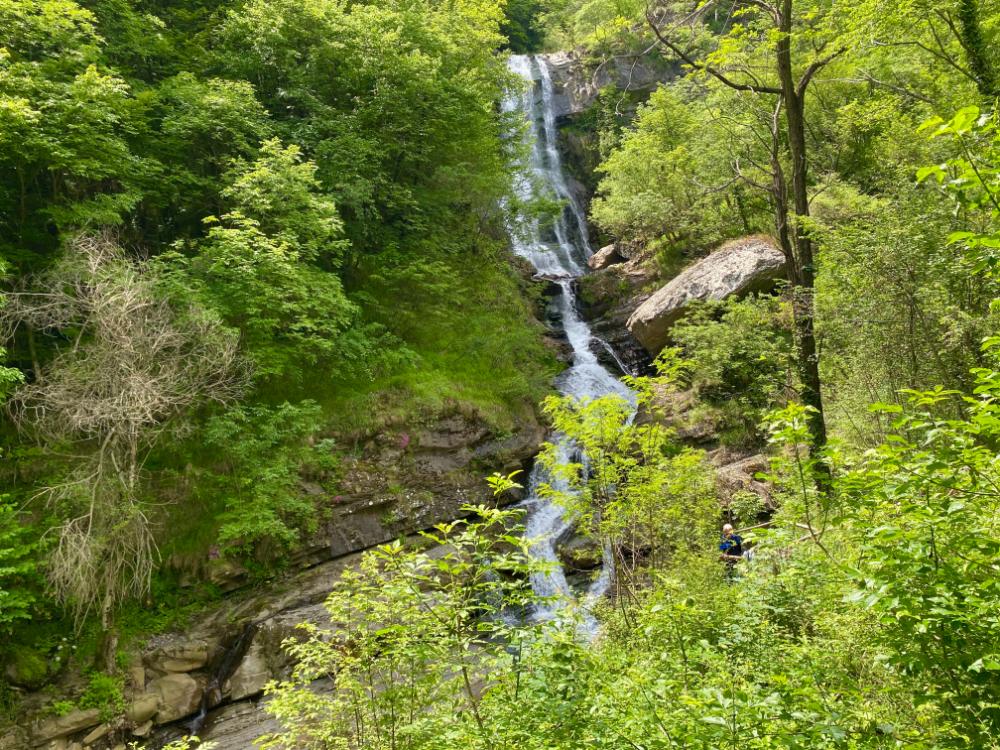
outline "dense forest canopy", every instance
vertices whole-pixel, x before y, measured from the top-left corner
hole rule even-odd
[[[266,748],[750,748],[1000,748],[1000,333],[1000,3],[996,0],[654,0],[394,0],[362,3],[339,0],[0,0],[0,396],[6,412],[0,439],[0,709],[13,718],[24,693],[78,674],[72,693],[49,709],[100,708],[103,722],[123,713],[125,650],[223,598],[203,571],[206,558],[238,561],[256,585],[276,575],[325,520],[347,458],[384,429],[413,429],[453,414],[470,415],[504,438],[541,410],[552,429],[580,449],[567,459],[556,442],[541,449],[545,496],[560,503],[615,571],[612,596],[568,617],[529,622],[514,615],[541,604],[527,582],[545,571],[517,531],[520,512],[479,506],[431,533],[424,547],[383,546],[335,583],[326,604],[334,629],[309,628],[286,646],[299,666],[266,690],[281,730],[263,741]],[[562,50],[598,92],[563,122],[566,156],[590,165],[592,237],[620,250],[633,279],[594,274],[579,281],[582,296],[646,297],[691,263],[734,238],[765,237],[784,258],[784,278],[769,292],[691,305],[648,371],[628,378],[640,413],[616,396],[585,402],[550,395],[559,364],[536,319],[540,295],[510,256],[512,179],[527,158],[522,121],[503,104],[523,84],[507,67],[508,54]],[[720,456],[754,457],[769,468],[720,503]],[[718,530],[724,520],[746,529],[756,559],[719,561]],[[498,504],[509,502],[525,477],[492,476]],[[655,87],[631,87],[637,69],[655,74]],[[334,674],[329,692],[310,686]]]
[[[332,481],[339,449],[326,439],[408,420],[413,424],[449,408],[474,412],[498,430],[509,430],[543,395],[555,366],[506,258],[500,202],[509,189],[513,159],[495,104],[511,81],[499,49],[502,10],[489,3],[89,3],[11,0],[0,6],[0,88],[3,116],[0,156],[0,250],[7,281],[2,315],[6,361],[0,380],[12,417],[4,430],[4,532],[11,540],[0,621],[8,634],[26,619],[97,616],[108,623],[121,603],[146,595],[154,567],[215,546],[271,567],[316,523],[321,510],[298,489],[303,466]]]

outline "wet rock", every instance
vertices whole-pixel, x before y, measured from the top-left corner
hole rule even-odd
[[[602,551],[598,540],[592,538],[580,536],[571,536],[570,538],[560,541],[556,546],[556,552],[566,571],[578,571],[582,572],[596,570],[602,564]]]
[[[158,711],[155,718],[156,724],[164,724],[192,714],[198,710],[203,692],[203,688],[199,681],[186,673],[175,673],[159,678],[151,683],[150,689],[158,695]]]
[[[229,699],[235,701],[240,700],[260,693],[266,684],[275,677],[266,657],[262,643],[260,639],[255,639],[228,682],[227,689]]]
[[[786,262],[783,254],[769,237],[755,236],[729,242],[689,267],[643,302],[628,319],[627,327],[639,342],[652,354],[658,353],[669,341],[669,329],[683,316],[686,305],[696,300],[720,300],[770,288],[775,280],[785,275]]]
[[[594,253],[588,260],[588,265],[591,270],[601,270],[620,263],[624,262],[625,258],[619,254],[617,246],[613,244],[602,248]]]
[[[98,709],[78,709],[64,715],[43,720],[34,727],[33,739],[36,746],[60,738],[68,736],[97,725],[100,721],[100,715]]]
[[[602,363],[613,371],[622,370],[625,374],[636,375],[644,374],[650,369],[651,358],[643,346],[635,339],[626,326],[626,322],[636,309],[648,296],[646,289],[655,277],[647,258],[637,255],[627,261],[592,272],[579,281],[578,292],[581,314],[590,323],[594,335],[612,350],[613,356],[607,357],[605,352],[596,352]]]

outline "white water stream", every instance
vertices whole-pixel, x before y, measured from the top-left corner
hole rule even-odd
[[[563,327],[572,350],[572,365],[557,379],[556,386],[561,393],[581,399],[591,399],[615,393],[634,402],[633,393],[599,362],[592,349],[592,344],[607,347],[594,337],[590,328],[577,311],[573,280],[584,274],[591,251],[583,210],[569,189],[562,167],[558,149],[553,84],[545,60],[536,57],[515,55],[510,57],[509,68],[529,83],[505,102],[505,111],[520,112],[528,123],[526,136],[530,144],[530,160],[524,172],[515,176],[515,189],[522,202],[531,201],[539,191],[546,198],[558,200],[563,208],[550,222],[531,217],[513,217],[512,224],[517,226],[512,235],[515,252],[529,261],[539,275],[556,281],[561,289],[558,301]],[[556,543],[574,524],[562,507],[538,495],[539,485],[551,481],[539,464],[530,475],[528,488],[526,534],[539,540],[532,548],[532,554],[551,564],[551,571],[533,576],[532,585],[536,594],[551,599],[551,604],[537,606],[533,615],[539,619],[549,619],[568,609],[580,608],[584,629],[592,632],[597,626],[588,612],[588,604],[607,593],[613,574],[613,560],[606,550],[602,570],[581,601],[577,600],[556,554]],[[570,462],[575,448],[565,436],[555,435],[553,439],[562,460]]]

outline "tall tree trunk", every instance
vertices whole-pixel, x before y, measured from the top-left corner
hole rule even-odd
[[[117,655],[119,640],[119,635],[116,627],[114,614],[109,603],[102,608],[101,621],[102,632],[99,641],[94,664],[96,669],[106,674],[114,674],[117,670]]]
[[[791,172],[791,203],[794,216],[790,232],[794,247],[794,256],[789,275],[791,285],[799,370],[804,404],[814,409],[809,416],[809,427],[814,450],[822,449],[828,441],[822,397],[818,354],[815,335],[815,306],[814,302],[815,270],[812,242],[801,220],[810,214],[808,191],[808,166],[805,125],[804,90],[797,86],[792,63],[791,42],[793,0],[783,0],[779,25],[780,37],[776,52],[776,60],[784,104]]]

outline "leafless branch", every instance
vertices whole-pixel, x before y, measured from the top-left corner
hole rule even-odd
[[[49,563],[50,581],[55,593],[82,617],[96,607],[104,614],[117,603],[146,589],[154,561],[155,545],[140,499],[140,476],[146,456],[161,435],[192,407],[207,402],[227,403],[239,396],[248,375],[237,350],[237,337],[206,312],[193,307],[172,304],[157,289],[156,276],[146,266],[130,261],[109,233],[76,237],[54,268],[8,296],[0,315],[0,335],[9,338],[22,324],[40,332],[60,332],[71,345],[63,347],[30,382],[17,390],[8,406],[18,428],[58,451],[69,444],[77,456],[65,478],[45,488],[44,494],[66,520],[58,530],[59,538]]]

